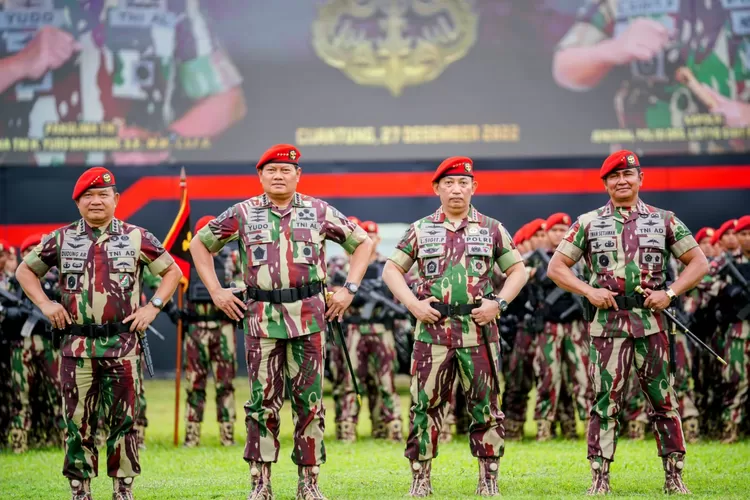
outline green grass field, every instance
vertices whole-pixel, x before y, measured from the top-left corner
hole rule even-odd
[[[136,499],[244,499],[249,491],[248,467],[242,459],[244,436],[242,404],[247,396],[247,381],[238,378],[236,446],[227,449],[219,446],[213,393],[209,392],[201,446],[195,449],[175,448],[172,443],[174,387],[169,381],[147,381],[148,412],[147,449],[141,452],[142,474],[135,482],[134,491]],[[327,397],[327,463],[321,467],[321,488],[329,499],[373,499],[406,498],[411,478],[402,445],[370,440],[369,417],[364,413],[359,429],[360,441],[351,446],[334,442],[333,403]],[[528,422],[524,443],[508,442],[505,458],[501,461],[500,492],[505,497],[581,497],[590,483],[585,441],[537,443],[533,440],[534,423]],[[722,498],[750,498],[750,441],[730,446],[713,443],[701,443],[689,447],[685,477],[688,486],[696,496]],[[63,455],[59,449],[47,449],[16,456],[4,450],[0,455],[0,499],[69,499],[67,482],[61,474]],[[643,442],[620,441],[612,473],[612,488],[617,497],[662,497],[663,472],[652,437]],[[477,464],[470,454],[466,436],[440,447],[440,455],[433,463],[434,498],[472,498],[476,484]],[[290,459],[293,426],[288,401],[283,408],[280,459],[271,472],[276,499],[291,499],[295,496],[297,471]],[[111,498],[111,481],[106,475],[105,456],[100,452],[100,476],[92,481],[94,499]],[[408,417],[408,397],[402,397],[405,423]],[[181,421],[180,439],[184,439],[184,425]]]

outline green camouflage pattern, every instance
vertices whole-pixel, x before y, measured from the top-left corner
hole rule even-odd
[[[588,354],[589,344],[583,323],[579,321],[565,323],[545,322],[544,331],[537,336],[534,362],[534,370],[537,381],[537,395],[534,419],[554,421],[561,401],[561,392],[564,386],[569,394],[574,398],[576,410],[581,421],[588,418],[593,394],[588,376]]]
[[[361,388],[372,388],[374,398],[370,400],[370,411],[378,412],[377,422],[387,427],[393,422],[401,420],[400,399],[396,392],[394,363],[396,359],[396,351],[394,333],[389,330],[376,336],[370,332],[362,334],[358,325],[349,325],[347,331],[347,346],[354,371]],[[336,422],[348,422],[357,426],[360,410],[352,380],[344,360],[338,359],[335,365],[333,394],[336,407]],[[336,357],[343,358],[340,345],[335,347]]]
[[[635,338],[591,336],[590,361],[591,378],[593,382],[594,397],[588,436],[588,458],[599,457],[613,461],[619,433],[619,419],[625,403],[625,393],[632,368],[636,371],[641,389],[649,402],[649,416],[652,422],[658,453],[662,457],[676,452],[685,453],[684,437],[678,409],[677,397],[670,381],[668,354],[669,348],[666,332]]]
[[[198,236],[211,253],[216,253],[230,241],[238,240],[243,279],[246,287],[267,290],[294,288],[326,280],[325,239],[339,244],[350,254],[368,237],[364,230],[347,219],[342,213],[322,200],[296,193],[291,203],[284,211],[274,206],[266,194],[235,204],[200,230]],[[250,300],[245,314],[244,329],[246,335],[274,339],[291,339],[325,330],[325,301],[322,293],[295,303],[273,304]]]
[[[217,422],[234,422],[236,418],[233,380],[237,371],[235,325],[229,321],[204,321],[189,324],[185,342],[186,360],[187,399],[186,404],[186,422],[202,422],[206,398],[206,387],[209,370],[213,372],[215,382]],[[213,308],[213,305],[195,304],[195,309]]]
[[[441,207],[432,214],[411,224],[389,259],[407,273],[416,262],[418,268],[417,297],[421,300],[431,296],[438,298],[443,303],[455,305],[474,303],[476,298],[494,292],[491,279],[493,266],[497,264],[502,272],[523,260],[507,231],[500,222],[480,213],[472,205],[467,217],[455,227],[447,218]],[[417,321],[414,337],[416,341],[452,347],[473,347],[484,343],[481,331],[469,316],[443,318],[430,326]],[[490,342],[498,343],[498,329],[493,321],[490,325]]]
[[[586,0],[578,15],[575,23],[559,43],[559,49],[594,45],[617,36],[635,20],[641,18],[650,18],[677,32],[669,44],[650,61],[632,63],[629,67],[629,77],[625,78],[613,102],[622,128],[666,128],[687,126],[690,116],[708,112],[706,105],[689,89],[676,80],[675,71],[681,67],[689,68],[699,83],[707,85],[720,94],[732,100],[747,102],[750,89],[750,31],[748,24],[747,2],[723,0],[640,2],[629,0]],[[674,151],[675,143],[669,143],[669,148]]]
[[[750,320],[732,322],[725,335],[726,343],[724,353],[724,358],[728,364],[721,369],[724,386],[723,408],[722,419],[725,423],[730,422],[737,424],[742,424],[748,419],[748,403],[750,387]],[[746,255],[738,254],[733,256],[734,263],[740,265],[750,265],[750,258]],[[732,283],[732,276],[727,276],[724,281],[728,284]]]
[[[8,43],[0,43],[0,59],[12,56],[22,49],[39,29],[50,24],[71,34],[81,46],[81,50],[57,69],[46,73],[38,82],[20,81],[0,95],[0,104],[7,119],[0,126],[0,136],[42,138],[48,123],[123,123],[130,127],[136,126],[166,138],[169,126],[178,116],[172,97],[178,93],[194,103],[242,84],[242,77],[211,28],[212,24],[197,0],[178,0],[143,2],[45,0],[41,2],[0,2],[0,39],[7,39]],[[43,165],[80,164],[102,164],[111,160],[110,153],[95,151],[84,153],[48,152],[10,155],[4,159],[10,163]]]
[[[469,444],[472,455],[476,457],[502,457],[504,453],[504,439],[503,414],[497,404],[499,394],[491,375],[490,361],[485,345],[455,348],[438,344],[415,341],[412,359],[410,392],[412,401],[410,416],[410,430],[406,444],[405,457],[411,460],[427,460],[437,457],[439,438],[455,378],[457,377],[464,391],[472,421],[469,428]],[[495,362],[498,355],[497,343],[491,343],[490,348]]]
[[[59,351],[53,347],[50,339],[42,335],[31,335],[19,341],[14,341],[11,364],[12,374],[12,387],[16,400],[13,414],[12,427],[27,432],[32,430],[32,414],[44,409],[31,398],[35,391],[42,402],[49,406],[54,418],[53,424],[55,429],[63,430],[65,426],[62,414],[62,394],[59,376],[60,362]]]
[[[140,353],[131,352],[117,358],[95,358],[62,356],[61,361],[60,379],[63,390],[63,404],[66,427],[65,454],[63,475],[70,479],[86,479],[98,476],[98,451],[94,442],[98,416],[104,415],[108,436],[106,443],[107,473],[109,477],[131,477],[139,475],[141,470],[137,442],[137,432],[134,426],[136,416],[139,412],[139,400],[137,396],[137,388],[140,383],[142,370]]]
[[[246,357],[250,387],[250,398],[244,406],[246,416],[247,436],[244,458],[247,462],[277,462],[279,453],[280,411],[286,394],[291,400],[295,427],[293,437],[294,444],[291,458],[294,463],[301,466],[315,466],[326,462],[326,453],[323,439],[325,428],[325,409],[323,403],[324,354],[325,336],[323,331],[290,339],[277,339],[245,335]]]
[[[80,220],[49,233],[25,258],[24,262],[41,278],[52,266],[60,269],[60,282],[61,302],[75,324],[84,325],[118,323],[134,312],[140,306],[143,269],[147,266],[153,275],[161,275],[174,261],[155,236],[143,228],[114,219],[104,231],[92,229],[84,220]],[[65,335],[61,347],[61,356],[79,358],[119,358],[133,353],[140,354],[140,343],[136,335],[128,332],[113,336],[93,339],[82,336]]]
[[[639,200],[634,208],[616,208],[611,201],[603,207],[579,216],[556,250],[576,262],[584,258],[587,267],[591,269],[590,285],[596,288],[605,288],[623,296],[636,296],[635,287],[640,286],[645,289],[658,289],[664,286],[670,254],[678,258],[697,245],[688,228],[671,212],[648,205]],[[641,337],[668,331],[666,315],[646,309],[636,309],[628,310],[600,309],[590,324],[589,335],[593,337]]]

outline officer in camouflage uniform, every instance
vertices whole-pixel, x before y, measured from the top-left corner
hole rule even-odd
[[[322,400],[326,321],[340,319],[352,300],[366,269],[373,245],[363,230],[326,202],[295,192],[301,173],[298,163],[300,151],[292,145],[279,144],[265,152],[258,163],[257,168],[264,194],[236,204],[206,225],[191,242],[191,253],[201,279],[208,289],[215,305],[236,322],[244,317],[245,346],[251,395],[245,406],[247,435],[244,457],[249,464],[253,491],[248,498],[255,500],[272,498],[270,476],[272,463],[277,461],[279,452],[279,414],[285,392],[290,397],[295,423],[293,460],[298,466],[299,476],[297,498],[307,500],[324,498],[318,486],[319,465],[326,461],[323,439],[325,411]],[[224,245],[238,239],[245,286],[245,302],[218,283],[210,253],[219,251]],[[342,288],[326,300],[324,293],[326,276],[325,239],[336,242],[352,255],[348,279]]]
[[[185,342],[187,391],[186,412],[186,426],[185,447],[194,447],[200,445],[200,436],[206,398],[206,386],[209,370],[213,371],[216,393],[217,422],[219,422],[220,443],[224,446],[234,445],[234,423],[236,418],[233,380],[237,372],[235,325],[225,314],[214,306],[208,292],[194,269],[187,292],[187,313],[185,320],[188,326]],[[229,286],[234,271],[230,254],[224,249],[220,254],[213,255],[213,264],[222,286]],[[196,234],[215,216],[204,216],[196,222],[194,234]]]
[[[5,313],[0,306],[0,450],[4,448],[8,443],[11,420],[11,405],[14,397],[11,382],[11,351],[7,328],[5,321]],[[9,277],[4,270],[6,262],[10,257],[9,246],[5,240],[0,239],[0,287],[5,290],[9,289]]]
[[[47,327],[37,318],[31,317],[19,311],[16,315],[16,320],[11,328],[20,332],[19,338],[13,342],[12,361],[12,384],[15,400],[11,433],[12,450],[16,453],[24,453],[28,447],[29,434],[32,429],[32,416],[36,417],[37,424],[42,423],[38,417],[49,406],[54,419],[53,426],[45,429],[39,429],[51,444],[62,445],[64,425],[61,409],[61,389],[59,377],[59,350],[54,347],[51,327]],[[59,300],[59,274],[56,268],[51,268],[41,280],[45,293],[50,300]],[[23,258],[40,243],[43,235],[35,234],[26,238],[20,248]],[[10,322],[10,318],[6,316],[6,322]]]
[[[495,321],[517,295],[528,279],[521,258],[504,226],[496,220],[479,213],[469,202],[477,186],[474,176],[472,159],[465,157],[451,157],[442,162],[433,176],[433,188],[442,203],[436,212],[411,224],[384,269],[383,278],[395,297],[410,310],[417,320],[412,366],[410,426],[405,455],[410,460],[413,477],[410,496],[424,497],[432,494],[431,462],[437,455],[439,434],[455,376],[460,378],[472,419],[469,441],[472,455],[479,458],[479,477],[476,493],[483,496],[499,496],[497,481],[500,457],[504,454],[503,414],[498,407],[499,388],[497,380],[498,330]],[[495,264],[508,276],[498,297],[493,294],[491,278]],[[415,262],[418,266],[419,278],[416,293],[412,293],[403,277]]]
[[[722,308],[725,312],[725,318],[729,325],[725,333],[726,345],[723,358],[728,362],[723,368],[723,381],[725,385],[722,419],[724,427],[721,442],[727,444],[738,441],[738,429],[748,417],[747,412],[748,397],[750,389],[750,287],[741,285],[738,279],[727,273],[725,280],[726,286],[721,292],[730,304],[730,308]],[[732,255],[724,255],[728,259],[732,259],[735,267],[746,283],[750,281],[750,216],[746,215],[739,219],[734,228],[739,244],[739,251]]]
[[[580,216],[563,239],[549,265],[549,275],[561,288],[585,296],[591,341],[590,362],[595,395],[588,435],[588,453],[593,479],[589,494],[609,493],[609,467],[614,458],[625,385],[632,369],[636,369],[641,387],[650,403],[658,452],[662,458],[665,475],[664,491],[668,493],[689,493],[682,480],[685,446],[677,400],[669,371],[668,352],[668,324],[661,312],[679,295],[694,287],[708,271],[707,261],[688,229],[672,212],[647,205],[637,197],[644,177],[637,156],[629,151],[617,151],[604,160],[600,174],[611,200],[605,206]],[[670,253],[687,266],[680,276],[665,292],[666,266]],[[593,273],[588,284],[578,279],[570,269],[582,256]],[[642,286],[646,298],[635,290]]]
[[[132,499],[132,481],[140,472],[136,432],[132,425],[140,407],[136,391],[140,382],[141,344],[139,336],[155,318],[163,304],[173,293],[182,275],[172,258],[153,235],[144,229],[113,218],[118,198],[113,174],[102,167],[95,167],[83,173],[74,186],[73,197],[83,218],[48,234],[26,257],[15,274],[25,293],[52,323],[53,328],[64,330],[61,351],[60,379],[63,390],[63,410],[66,426],[65,458],[62,475],[69,479],[73,500],[91,499],[90,478],[98,475],[98,452],[93,441],[100,401],[106,406],[107,421],[110,432],[107,442],[107,474],[113,478],[114,500]],[[151,302],[140,308],[142,272],[145,266],[164,279]],[[50,301],[44,293],[39,280],[53,266],[60,270],[61,303]]]
[[[67,163],[87,164],[109,162],[121,164],[151,164],[165,161],[169,156],[170,140],[181,137],[208,138],[217,136],[243,117],[246,111],[241,86],[242,78],[214,34],[197,0],[121,0],[117,1],[51,0],[6,0],[0,4],[0,96],[3,113],[0,136],[43,139],[47,123],[113,123],[115,130],[101,130],[89,137],[119,138],[127,141],[163,138],[165,143],[147,152],[115,152],[110,154],[94,145],[82,152],[56,147],[50,151],[31,153],[10,153],[4,157],[5,163],[52,165]],[[188,109],[175,109],[177,95],[186,97],[193,105]]]
[[[735,229],[738,219],[731,219],[724,222],[714,233],[711,239],[712,244],[717,257],[719,258],[723,257],[725,253],[733,254],[739,252],[739,241]]]
[[[376,436],[382,435],[386,439],[399,442],[403,440],[399,397],[396,392],[394,376],[395,372],[396,352],[393,325],[377,320],[381,315],[383,306],[375,307],[370,313],[370,318],[362,317],[368,305],[355,297],[355,304],[347,310],[345,317],[347,346],[355,375],[360,386],[367,389],[369,407],[373,422],[377,426],[372,429]],[[356,430],[360,410],[349,371],[344,361],[337,363],[340,374],[336,377],[339,381],[335,388],[337,402],[336,411],[336,429],[337,439],[352,442],[356,440],[357,435]],[[368,266],[364,279],[369,280],[379,280],[387,259],[376,251],[380,240],[377,224],[372,221],[360,222],[360,227],[365,230],[375,246],[372,254],[368,260]],[[328,273],[335,278],[348,273],[349,263],[344,260],[344,266],[329,268]]]
[[[557,413],[562,389],[566,386],[568,394],[575,395],[575,403],[579,418],[587,428],[592,395],[588,374],[588,335],[581,321],[583,312],[570,293],[559,290],[552,281],[547,279],[545,266],[538,269],[533,278],[541,286],[545,293],[545,301],[542,307],[544,312],[544,329],[536,336],[536,352],[534,360],[534,368],[537,379],[537,397],[534,417],[537,423],[537,441],[545,441],[552,438],[552,427]],[[547,218],[544,224],[544,228],[550,240],[551,247],[540,249],[551,257],[571,223],[570,217],[563,213],[556,213]],[[563,434],[570,437],[576,437],[575,417],[562,421]]]
[[[585,90],[597,86],[609,72],[622,67],[623,72],[628,71],[614,97],[614,107],[621,128],[632,129],[645,128],[654,129],[689,126],[691,116],[709,113],[719,116],[719,125],[742,128],[750,125],[750,107],[748,91],[750,80],[750,10],[747,2],[741,0],[649,1],[623,0],[586,0],[578,15],[576,22],[560,42],[553,63],[554,77],[558,84],[572,90]],[[731,140],[685,137],[685,149],[692,153],[718,152],[728,150],[747,151],[748,141],[742,138]],[[677,144],[666,138],[661,145],[639,142],[650,151],[674,151]],[[709,119],[708,126],[717,124]]]

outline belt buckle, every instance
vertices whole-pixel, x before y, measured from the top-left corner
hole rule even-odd
[[[94,325],[93,327],[93,331],[98,338],[99,334],[103,333],[107,335],[108,335],[108,330],[106,326],[107,325]]]

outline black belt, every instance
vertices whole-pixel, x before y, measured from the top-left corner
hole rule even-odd
[[[189,314],[185,316],[186,321],[191,323],[196,322],[222,321],[232,321],[224,312],[214,313],[215,314],[207,315]]]
[[[431,307],[438,311],[441,315],[441,317],[462,316],[469,315],[475,309],[481,307],[481,303],[473,304],[466,304],[454,305],[432,302],[434,303],[430,303]]]
[[[261,302],[267,302],[276,304],[285,303],[292,303],[312,297],[321,293],[323,289],[323,282],[315,282],[308,285],[296,288],[269,290],[263,290],[255,288],[247,288],[246,293],[247,298],[253,300]]]
[[[74,335],[92,338],[108,337],[117,335],[123,333],[129,332],[130,324],[118,323],[108,323],[110,324],[98,325],[72,325],[66,328],[64,332],[67,335]]]
[[[645,298],[641,295],[635,296],[618,296],[620,295],[614,297],[616,303],[618,308],[622,310],[629,310],[641,308],[645,308],[644,307]]]

